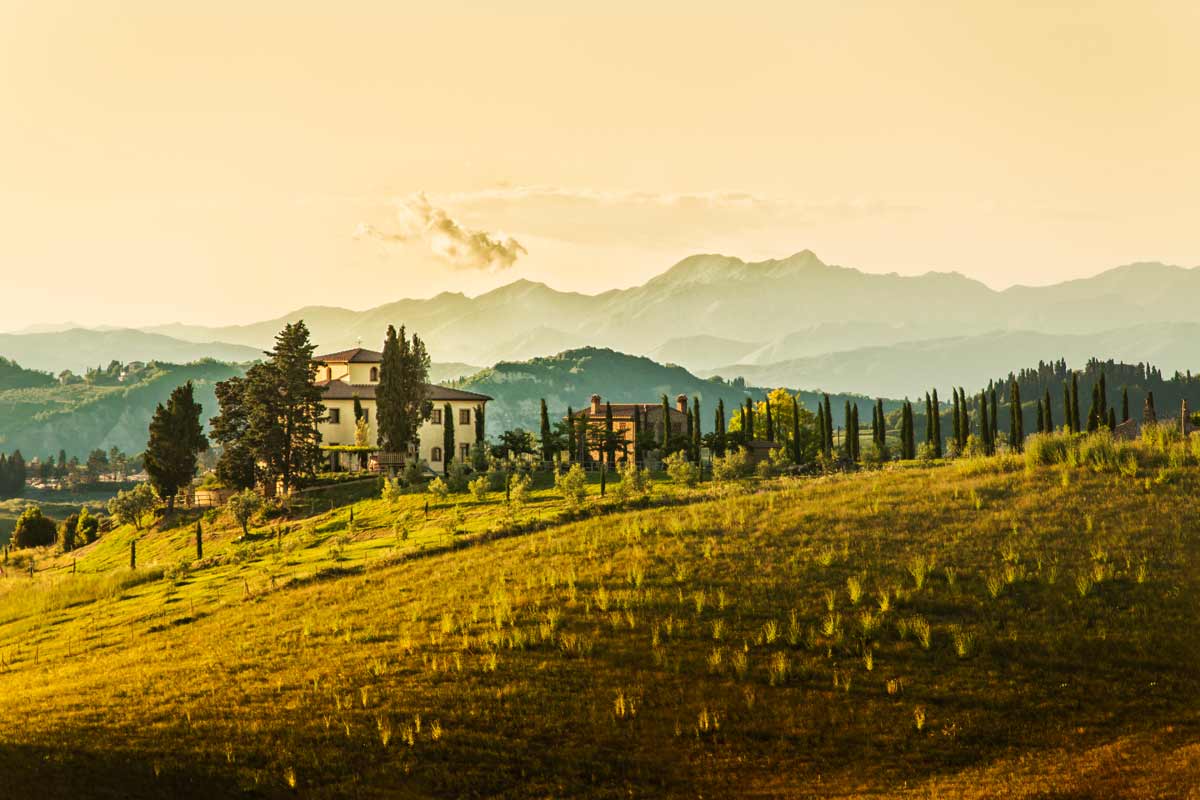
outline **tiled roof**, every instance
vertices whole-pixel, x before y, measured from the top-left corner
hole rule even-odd
[[[334,380],[315,384],[323,389],[323,398],[331,400],[346,399],[352,399],[356,396],[363,400],[374,400],[377,384],[352,384],[339,380]],[[486,395],[427,383],[430,401],[489,401],[494,399]]]
[[[382,353],[358,347],[351,349],[323,355],[314,356],[314,362],[338,363],[382,363]]]

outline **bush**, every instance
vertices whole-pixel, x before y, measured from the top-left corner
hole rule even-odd
[[[1025,442],[1024,457],[1026,468],[1031,470],[1039,466],[1051,466],[1067,462],[1069,451],[1075,447],[1070,434],[1062,433],[1037,433],[1027,437]]]
[[[1141,430],[1141,442],[1152,452],[1166,456],[1169,452],[1172,445],[1182,440],[1182,433],[1178,425],[1159,422],[1144,425]]]
[[[440,477],[436,477],[428,484],[427,491],[439,500],[443,500],[449,495],[450,491],[446,482]]]
[[[936,460],[936,450],[932,444],[928,442],[922,442],[917,446],[916,459],[919,461],[928,464]]]
[[[56,526],[53,520],[43,515],[40,507],[32,504],[24,510],[18,519],[12,537],[13,545],[18,548],[26,548],[46,546],[54,543],[56,534]]]
[[[639,469],[634,461],[630,460],[620,466],[618,470],[620,481],[613,491],[619,502],[628,502],[634,499],[644,497],[649,494],[649,471],[645,469]]]
[[[469,490],[475,500],[480,501],[486,500],[489,489],[489,482],[486,476],[481,475],[469,483]]]
[[[1115,472],[1119,470],[1121,464],[1119,451],[1110,432],[1105,428],[1082,437],[1079,443],[1079,459],[1082,465],[1087,466],[1097,472]]]
[[[740,448],[729,450],[724,457],[714,458],[712,464],[714,482],[723,483],[748,477],[751,473],[751,469],[746,451]]]
[[[451,492],[458,493],[466,491],[468,486],[467,469],[466,465],[460,459],[456,459],[449,464],[446,476],[446,482]]]
[[[509,491],[510,503],[515,507],[519,508],[528,502],[532,481],[532,477],[527,474],[515,476],[511,481]]]
[[[390,504],[394,504],[398,502],[403,494],[403,488],[399,479],[390,479],[386,477],[382,479],[381,499]]]
[[[555,486],[570,509],[575,510],[581,507],[586,497],[587,475],[579,464],[574,464],[566,473],[560,473],[555,476]]]
[[[677,452],[665,458],[664,463],[668,475],[673,483],[687,487],[693,487],[699,482],[700,476],[699,467],[688,460],[682,452]]]
[[[100,529],[100,520],[98,517],[91,515],[87,508],[83,507],[80,512],[78,522],[76,527],[77,535],[80,544],[89,544],[93,542],[98,538]]]
[[[68,552],[74,549],[78,546],[77,530],[80,517],[78,513],[73,513],[61,522],[58,527],[58,538],[59,544],[64,552]]]
[[[416,486],[423,478],[427,464],[417,459],[407,461],[401,477],[405,485],[410,486]]]

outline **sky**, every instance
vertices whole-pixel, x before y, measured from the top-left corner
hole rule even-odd
[[[824,261],[874,272],[958,271],[998,288],[1079,278],[1136,260],[1200,265],[1200,90],[1200,4],[1193,2],[771,2],[435,3],[285,0],[125,1],[0,0],[0,331],[63,321],[131,326],[176,321],[212,325],[256,321],[310,304],[360,308],[452,290],[474,295],[521,277],[588,294],[643,282],[689,254],[713,251],[757,261],[811,249]]]

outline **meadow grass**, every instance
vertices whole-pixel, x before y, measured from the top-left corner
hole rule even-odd
[[[583,512],[568,510],[544,479],[519,511],[505,506],[502,494],[435,502],[426,519],[423,494],[385,503],[372,488],[341,487],[310,497],[288,517],[253,527],[248,538],[220,514],[206,515],[205,560],[195,562],[192,515],[139,534],[125,527],[70,555],[39,554],[35,578],[13,574],[0,582],[0,769],[6,796],[260,797],[584,796],[1085,796],[1118,788],[1123,796],[1182,796],[1200,778],[1196,617],[1200,471],[1187,465],[1154,480],[1078,465],[1065,486],[1055,465],[1014,471],[1010,461],[995,469],[924,466],[818,478],[747,482],[740,491],[653,486],[651,508],[624,508],[589,485]],[[128,542],[137,537],[142,567],[128,570]]]

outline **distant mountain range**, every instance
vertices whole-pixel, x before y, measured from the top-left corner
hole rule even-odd
[[[729,256],[695,254],[640,286],[590,295],[558,291],[523,279],[473,298],[448,292],[429,299],[395,301],[363,311],[325,306],[304,307],[278,318],[237,326],[212,327],[172,324],[135,331],[113,330],[81,335],[79,331],[0,336],[0,353],[28,366],[54,370],[108,361],[157,358],[182,362],[203,356],[233,361],[256,357],[286,322],[304,318],[321,350],[379,344],[388,324],[403,324],[423,337],[436,361],[486,365],[547,355],[582,346],[607,347],[727,378],[743,374],[754,383],[843,387],[888,394],[909,392],[911,387],[886,377],[887,352],[894,348],[904,370],[921,386],[940,382],[936,359],[922,362],[920,354],[947,352],[954,340],[984,337],[997,345],[976,344],[976,350],[991,350],[1008,368],[1082,351],[1054,349],[1092,344],[1087,356],[1153,358],[1166,371],[1200,367],[1180,336],[1192,336],[1183,325],[1197,322],[1200,270],[1147,262],[1122,266],[1089,278],[1043,287],[1015,287],[999,292],[958,273],[876,274],[825,264],[807,249],[785,259],[749,263]],[[76,341],[44,339],[38,350],[29,337],[74,337]],[[1153,347],[1131,354],[1131,342]],[[852,360],[828,355],[855,352]],[[983,373],[996,374],[996,364],[989,363]],[[856,369],[864,369],[863,382],[856,381]]]

